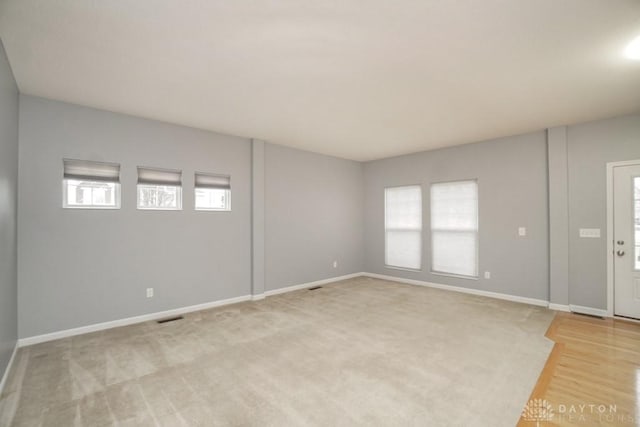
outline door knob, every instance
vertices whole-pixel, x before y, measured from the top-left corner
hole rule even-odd
[[[617,243],[619,245],[624,245],[624,241],[622,240],[618,240]]]
[[[619,250],[615,253],[620,257],[624,256],[625,252],[621,250]]]

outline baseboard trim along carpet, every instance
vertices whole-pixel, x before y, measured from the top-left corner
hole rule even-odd
[[[364,276],[403,283],[440,289],[499,299],[545,307],[553,311],[572,312],[603,317],[612,317],[606,310],[574,305],[567,305],[552,303],[544,300],[517,296],[481,290],[453,286],[423,281],[373,273],[363,273]]]
[[[242,296],[179,308],[158,312],[100,323],[44,334],[18,339],[18,347],[23,347],[63,338],[139,323],[188,313],[231,304],[248,301],[258,301],[270,296],[285,293],[340,281],[362,276],[366,273],[359,272],[320,280],[269,291],[262,294]]]
[[[315,281],[267,291],[262,294],[242,296],[158,312],[100,323],[19,339],[16,348],[22,347],[73,336],[124,326],[207,309],[247,301],[260,301],[266,297],[323,285],[363,276],[408,284],[428,287],[457,292],[546,307],[552,310],[579,313],[608,317],[607,311],[583,306],[554,304],[544,300],[454,286],[367,272],[354,273]]]
[[[237,297],[184,307],[157,312],[126,318],[79,327],[20,339],[18,341],[18,346],[23,347],[54,340],[113,328],[123,326],[150,321],[183,314],[207,309],[251,300],[251,295]]]
[[[372,273],[365,273],[365,275],[369,277],[392,281],[415,285],[422,286],[451,291],[481,296],[522,303],[545,307],[549,307],[549,302],[545,300],[523,297],[475,289],[460,287],[429,282],[411,279],[407,279],[398,277]]]
[[[265,292],[265,296],[271,296],[294,291],[300,290],[331,283],[363,276],[368,276],[368,273],[360,272],[341,276],[305,283],[267,291]]]
[[[549,303],[549,304],[548,308],[552,310],[566,312],[571,312],[570,306],[568,305],[552,303]]]
[[[16,341],[12,354],[6,367],[4,373],[0,382],[0,396],[2,395],[4,388],[14,361],[15,359],[16,354],[19,347],[17,342]]]

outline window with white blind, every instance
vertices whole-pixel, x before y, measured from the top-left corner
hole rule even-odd
[[[138,209],[145,210],[182,210],[182,172],[174,170],[161,169],[142,167],[138,167],[137,202]]]
[[[449,274],[474,278],[478,276],[478,185],[476,180],[440,183],[431,185],[431,227],[432,271],[436,273]]]
[[[67,159],[63,159],[64,172],[63,177],[63,208],[106,209],[120,209],[120,164]]]
[[[421,266],[422,252],[422,197],[420,185],[395,187],[385,189],[385,264],[390,267],[420,270]]]
[[[210,174],[197,172],[195,175],[195,210],[220,211],[231,211],[231,180],[229,176],[225,175]]]

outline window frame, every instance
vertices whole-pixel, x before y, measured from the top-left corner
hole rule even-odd
[[[150,166],[137,166],[136,201],[136,206],[137,210],[146,211],[183,211],[183,169],[173,169]],[[158,191],[158,187],[170,187],[176,189],[176,207],[161,207],[155,206],[151,207],[141,206],[140,203],[141,199],[140,194],[141,187],[154,188]]]
[[[122,199],[120,176],[121,170],[121,163],[109,162],[98,160],[87,160],[63,157],[62,160],[62,209],[69,209],[92,210],[117,210],[121,209]],[[69,181],[83,182],[97,184],[105,183],[114,185],[114,205],[82,204],[69,204]]]
[[[232,210],[231,189],[231,175],[227,174],[207,172],[199,171],[195,171],[193,176],[194,178],[194,185],[193,194],[194,198],[193,205],[195,211],[214,212],[229,212]],[[221,190],[225,191],[225,207],[221,208],[211,207],[200,207],[197,205],[198,199],[197,194],[198,190],[202,190],[206,191],[211,190]]]
[[[480,187],[478,178],[468,178],[455,180],[439,181],[430,183],[429,194],[429,222],[430,252],[430,273],[434,275],[471,280],[479,280],[480,276],[480,258],[479,254],[480,240]],[[477,226],[475,231],[475,256],[476,276],[441,271],[433,269],[433,258],[435,253],[434,248],[434,241],[433,236],[434,232],[432,216],[433,216],[432,207],[432,189],[434,185],[445,184],[464,183],[467,182],[474,182],[476,185],[476,194],[477,198],[476,215],[477,215],[476,222]],[[455,233],[457,232],[470,233],[473,231],[465,230],[435,230],[438,232],[450,232]]]
[[[422,184],[416,184],[396,185],[394,186],[384,187],[384,204],[383,208],[384,212],[383,218],[384,236],[384,267],[390,269],[413,272],[422,272],[424,263],[423,261],[424,253],[424,206],[423,191]],[[420,189],[420,222],[421,226],[419,230],[397,229],[387,229],[387,190],[391,190],[401,188],[408,188],[410,187],[416,187]],[[420,246],[419,244],[420,253],[419,257],[420,267],[416,268],[392,265],[387,263],[387,250],[388,240],[387,236],[389,231],[420,231]]]

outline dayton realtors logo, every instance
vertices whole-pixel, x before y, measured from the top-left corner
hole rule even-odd
[[[528,402],[524,408],[522,413],[522,417],[525,421],[536,422],[537,427],[540,427],[540,422],[548,421],[552,421],[554,416],[554,412],[551,404],[547,400],[541,399],[533,399]]]
[[[548,422],[555,421],[559,423],[567,422],[576,424],[585,423],[615,423],[619,425],[626,424],[633,424],[635,420],[631,415],[618,413],[618,409],[616,404],[597,404],[593,403],[573,404],[558,404],[555,410],[551,403],[543,399],[531,399],[524,408],[522,414],[522,419],[529,422],[535,422],[537,427],[539,427],[541,422]]]

